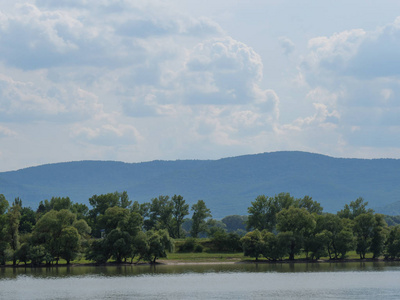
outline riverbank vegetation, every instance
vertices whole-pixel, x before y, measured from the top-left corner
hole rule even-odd
[[[76,262],[104,264],[111,261],[117,263],[155,262],[160,259],[183,261],[237,261],[246,260],[283,261],[328,259],[332,260],[377,258],[392,259],[400,259],[400,231],[399,218],[393,217],[389,218],[373,212],[360,197],[335,214],[323,212],[321,205],[308,196],[298,199],[285,192],[271,197],[260,195],[249,206],[247,216],[228,216],[220,220],[215,220],[203,200],[199,200],[190,207],[181,195],[167,196],[160,196],[144,203],[131,202],[126,192],[105,194],[92,196],[89,200],[90,208],[84,204],[74,203],[67,197],[54,197],[40,202],[36,210],[23,206],[22,199],[16,198],[11,204],[0,193],[0,265],[29,265],[34,266]]]

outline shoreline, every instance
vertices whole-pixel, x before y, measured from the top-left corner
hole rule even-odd
[[[266,260],[246,260],[224,261],[216,261],[214,260],[204,261],[165,260],[161,259],[155,263],[142,262],[128,263],[129,262],[121,263],[110,262],[101,264],[91,263],[81,263],[61,264],[55,264],[49,265],[43,264],[34,266],[29,264],[7,265],[0,265],[0,269],[7,268],[40,268],[77,267],[91,267],[128,266],[134,267],[137,266],[170,266],[199,265],[223,265],[246,264],[301,264],[319,264],[334,263],[332,264],[341,263],[365,263],[382,262],[387,263],[396,262],[400,262],[400,259],[393,259],[389,260],[381,258],[375,259],[368,258],[364,259],[332,259],[308,260],[304,259],[290,260],[270,261]]]

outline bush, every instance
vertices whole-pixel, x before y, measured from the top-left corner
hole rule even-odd
[[[204,247],[202,245],[198,244],[196,246],[195,244],[194,252],[199,253],[203,252]]]
[[[180,252],[193,252],[195,248],[196,243],[196,239],[194,238],[187,238],[181,246],[180,244],[179,251]]]

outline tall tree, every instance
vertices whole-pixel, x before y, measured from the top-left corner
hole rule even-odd
[[[293,238],[291,242],[289,254],[289,259],[294,261],[294,255],[299,252],[303,244],[304,237],[315,229],[315,221],[313,217],[306,209],[302,208],[297,208],[292,206],[288,209],[284,209],[279,213],[277,215],[277,229],[281,232],[287,232],[292,234]]]
[[[356,251],[359,255],[361,259],[365,259],[365,255],[370,249],[373,232],[374,224],[374,215],[371,213],[363,213],[354,218],[354,231],[356,235]]]
[[[373,253],[373,258],[377,258],[383,254],[384,253],[386,238],[388,231],[387,225],[382,214],[375,214],[374,217],[374,224],[372,232],[370,251]]]
[[[22,204],[19,198],[15,200],[11,208],[8,210],[7,217],[7,237],[12,253],[13,266],[14,265],[16,265],[17,256],[16,255],[19,248],[20,243],[19,240],[19,227],[21,216],[21,208],[20,204]]]
[[[277,221],[276,216],[281,210],[286,209],[296,204],[294,198],[288,193],[281,193],[274,196],[273,198],[262,195],[258,196],[255,201],[251,203],[252,205],[248,209],[249,216],[247,222],[247,229],[249,230],[252,228],[257,229],[261,231],[265,229],[269,231],[274,231],[276,226]]]
[[[20,234],[22,234],[31,233],[35,224],[36,224],[36,214],[34,210],[29,207],[22,207],[21,210],[21,217],[19,226],[19,230]]]
[[[173,208],[172,212],[174,220],[175,226],[175,233],[173,237],[176,238],[180,238],[181,236],[181,227],[184,219],[189,213],[189,206],[186,202],[181,195],[177,195],[175,194],[171,199],[173,203]]]
[[[312,198],[308,196],[303,197],[305,198],[298,199],[297,198],[296,203],[299,208],[304,208],[310,213],[314,213],[318,215],[322,214],[323,209],[320,204],[316,201],[312,200]]]
[[[400,257],[400,225],[396,225],[398,226],[391,226],[389,232],[388,237],[386,241],[386,247],[385,256],[390,259],[395,259]]]
[[[115,206],[124,208],[129,203],[129,199],[127,199],[127,193],[125,192],[121,193],[117,192],[105,194],[97,195],[93,195],[89,200],[90,205],[93,207],[88,214],[88,221],[93,230],[93,235],[100,238],[100,229],[97,223],[99,215],[104,215],[106,210],[111,207],[115,207]]]
[[[173,226],[172,221],[173,217],[172,212],[174,207],[174,203],[168,199],[170,197],[161,195],[157,198],[153,198],[149,206],[149,219],[147,224],[152,229],[166,229],[171,234],[173,230]]]
[[[371,213],[375,212],[371,209],[367,209],[368,202],[364,202],[364,200],[361,196],[354,201],[351,201],[349,205],[347,203],[344,208],[344,209],[338,212],[337,214],[342,218],[347,218],[352,220],[356,218],[358,216],[362,214]]]
[[[193,204],[191,209],[193,212],[192,219],[191,236],[195,238],[197,238],[199,233],[204,232],[207,230],[207,226],[206,219],[212,217],[210,209],[206,207],[206,203],[202,200],[198,200],[198,202],[194,204]]]
[[[147,258],[153,263],[155,263],[158,258],[168,257],[167,256],[167,251],[172,251],[173,249],[173,243],[171,238],[166,230],[161,230],[155,231],[151,230],[146,233],[149,247],[148,249]]]
[[[260,231],[256,229],[256,230],[249,232],[244,236],[241,239],[242,247],[244,251],[244,255],[246,256],[255,257],[256,261],[258,261],[258,258],[263,254],[265,245],[262,235]]]
[[[6,230],[6,225],[7,221],[6,212],[8,208],[9,204],[4,195],[0,193],[0,265],[4,265],[5,264],[7,259],[6,254],[7,245],[6,236],[7,235]]]
[[[80,246],[80,235],[78,231],[75,227],[71,226],[69,226],[62,229],[60,237],[59,236],[60,242],[60,257],[66,260],[67,264],[69,265],[71,260],[75,259],[77,257]]]
[[[260,231],[266,229],[271,231],[274,226],[274,221],[277,208],[273,204],[273,199],[264,195],[258,195],[255,201],[251,202],[251,206],[248,209],[249,216],[247,222],[247,229],[249,230],[252,228],[256,229]]]
[[[83,219],[77,222],[75,214],[68,210],[63,209],[59,211],[52,210],[41,217],[36,224],[32,237],[33,246],[43,246],[45,251],[46,260],[47,264],[56,260],[56,264],[62,256],[67,253],[71,258],[71,253],[76,252],[76,243],[70,242],[76,240],[76,236],[75,233],[86,227]],[[73,226],[76,230],[71,229],[66,229]]]

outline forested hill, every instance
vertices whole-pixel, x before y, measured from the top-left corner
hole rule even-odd
[[[324,211],[333,212],[342,209],[345,204],[361,196],[378,212],[389,214],[400,214],[400,159],[343,159],[302,152],[274,152],[212,160],[155,161],[142,163],[128,163],[105,161],[86,161],[50,164],[13,171],[0,173],[0,191],[10,202],[16,197],[22,198],[24,206],[36,208],[40,200],[49,199],[53,196],[69,196],[73,202],[88,203],[88,198],[95,194],[100,194],[117,191],[127,191],[131,200],[146,201],[158,196],[180,194],[190,205],[200,199],[204,200],[213,213],[213,217],[218,218],[233,214],[246,214],[251,201],[261,194],[272,196],[281,192],[288,192],[296,197],[310,196],[324,206]]]

